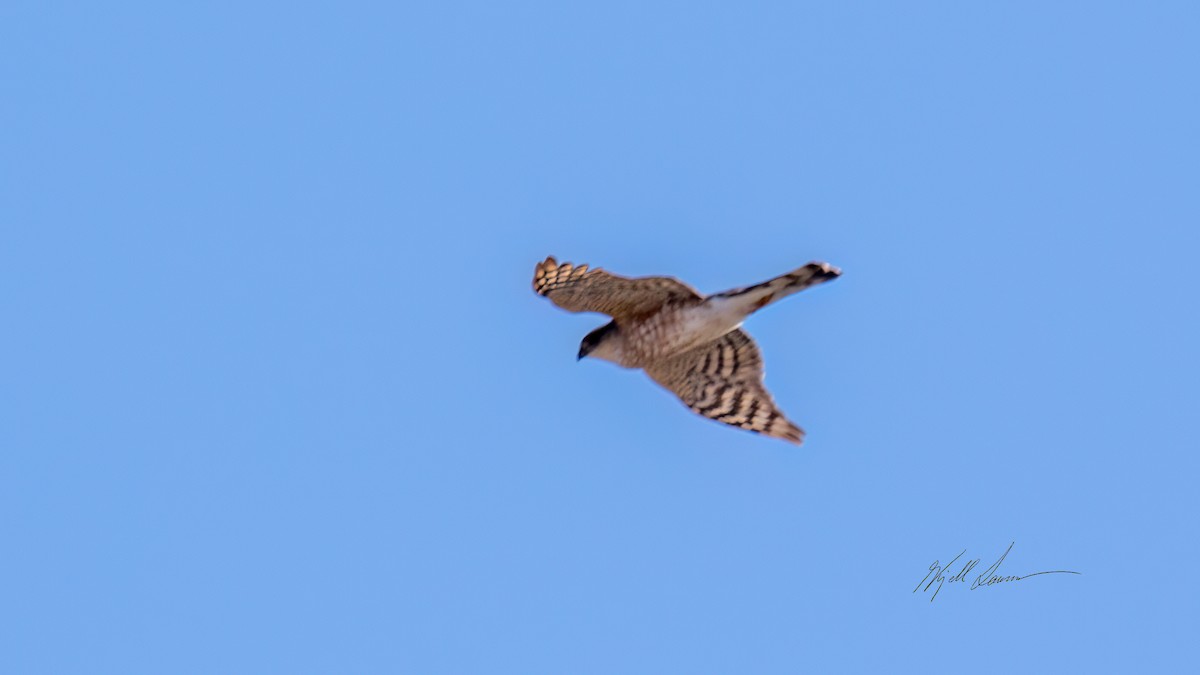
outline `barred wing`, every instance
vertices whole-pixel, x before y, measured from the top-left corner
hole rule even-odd
[[[665,360],[645,369],[649,376],[659,384],[675,394],[695,413],[722,423],[799,444],[803,441],[804,431],[784,416],[763,384],[764,369],[760,351],[752,339],[740,328],[711,342]]]
[[[617,319],[642,316],[655,312],[665,304],[674,301],[700,302],[702,298],[694,289],[676,279],[668,277],[651,277],[629,278],[613,274],[598,268],[589,270],[587,265],[574,266],[570,262],[559,264],[551,256],[536,265],[533,286],[535,292],[548,298],[558,306],[570,312],[599,312]]]

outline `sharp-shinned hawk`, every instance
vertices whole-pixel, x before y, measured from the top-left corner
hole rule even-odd
[[[839,277],[840,269],[817,261],[763,283],[704,296],[685,283],[670,277],[626,278],[584,265],[560,264],[551,256],[536,265],[533,283],[534,290],[569,312],[602,312],[614,320],[588,334],[581,343],[578,359],[589,356],[606,360],[626,368],[642,369],[656,382],[676,395],[695,413],[729,425],[800,444],[805,432],[784,416],[763,384],[764,368],[760,352],[754,341],[740,328],[745,318],[768,304],[809,287]]]

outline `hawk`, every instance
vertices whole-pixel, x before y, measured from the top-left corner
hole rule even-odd
[[[842,271],[824,262],[813,262],[763,283],[705,296],[676,278],[659,276],[628,278],[584,265],[557,262],[553,256],[535,265],[533,290],[569,312],[600,312],[613,320],[583,337],[577,358],[594,357],[628,368],[644,370],[651,379],[678,397],[693,412],[722,423],[799,444],[803,441],[804,431],[784,416],[763,384],[764,366],[759,348],[741,326],[746,317],[770,303],[815,285],[837,278]]]

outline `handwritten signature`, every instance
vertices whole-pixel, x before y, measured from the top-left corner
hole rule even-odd
[[[968,574],[979,564],[980,559],[968,560],[957,572],[947,579],[946,575],[955,564],[965,553],[965,549],[943,566],[936,559],[929,567],[929,572],[918,584],[913,592],[921,591],[927,592],[937,584],[930,599],[932,603],[945,583],[966,583]],[[1060,570],[1037,572],[1020,576],[999,574],[998,570],[1013,546],[1015,541],[1006,550],[999,559],[975,578],[970,585],[970,590],[1026,579],[1036,576],[1048,574],[1080,574],[1079,572]]]

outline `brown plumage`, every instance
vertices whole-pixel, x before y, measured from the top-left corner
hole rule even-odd
[[[754,341],[741,329],[736,329],[713,341],[669,358],[645,368],[646,373],[656,382],[675,394],[696,414],[740,428],[800,444],[804,436],[803,430],[786,418],[776,405],[763,383],[764,369],[760,351]]]
[[[536,293],[550,297],[555,304],[568,311],[577,312],[591,311],[606,314],[616,319],[631,319],[655,313],[669,302],[699,304],[704,298],[692,288],[676,279],[668,277],[652,277],[630,278],[613,274],[599,268],[589,270],[588,265],[573,266],[570,262],[558,264],[552,256],[536,265],[533,286]]]
[[[760,284],[706,296],[672,277],[629,278],[548,258],[535,267],[533,289],[562,308],[574,312],[592,311],[610,315],[614,320],[585,337],[578,355],[605,359],[627,368],[640,368],[697,414],[729,425],[800,444],[805,433],[783,415],[763,384],[763,362],[757,345],[739,326],[746,316],[783,297],[839,276],[841,271],[825,263],[813,263]]]

